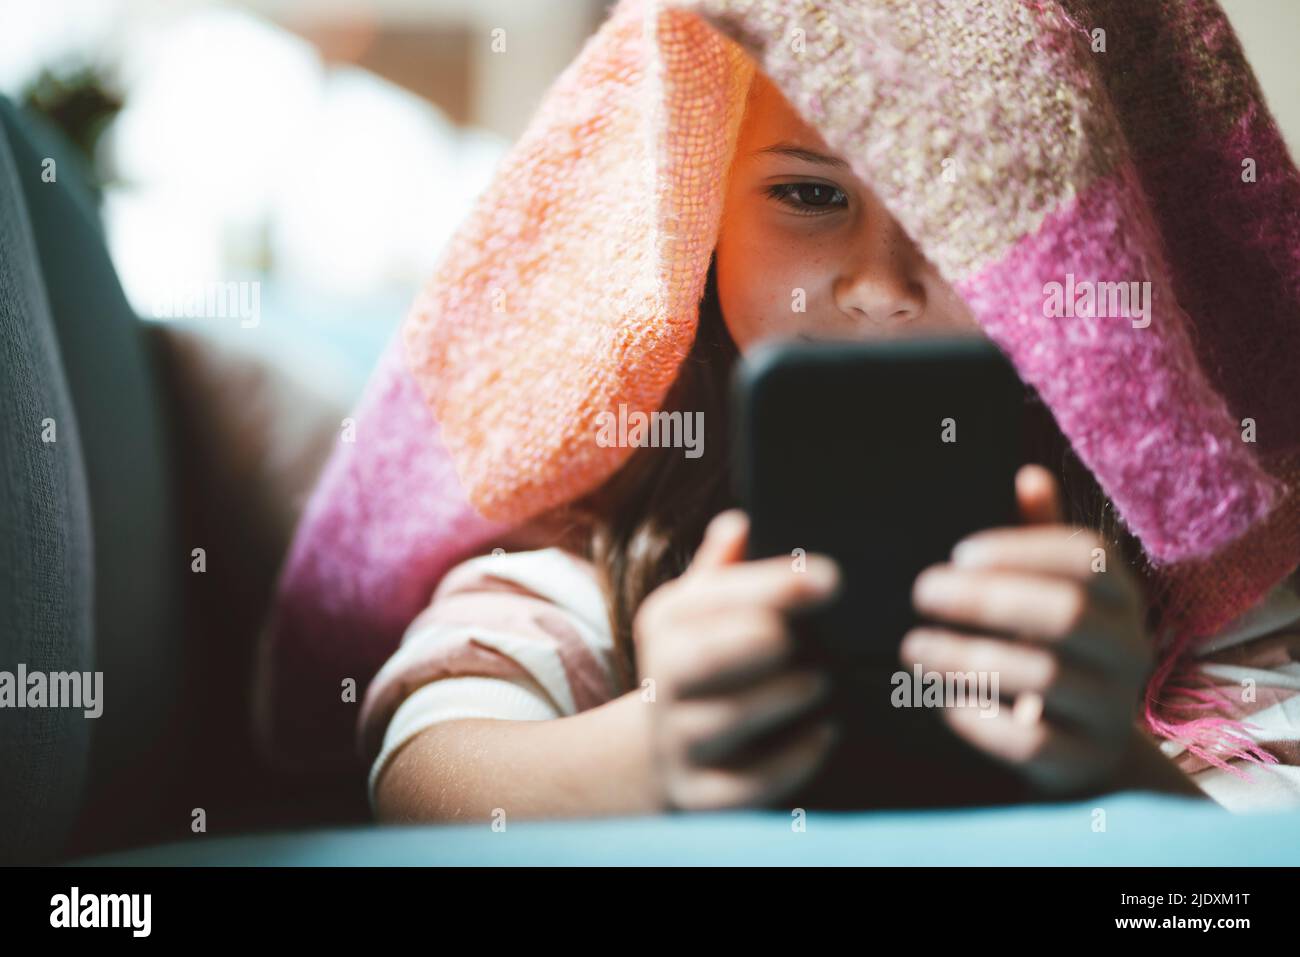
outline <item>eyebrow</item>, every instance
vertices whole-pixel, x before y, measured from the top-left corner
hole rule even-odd
[[[807,149],[790,142],[783,141],[754,151],[753,155],[768,153],[782,155],[812,163],[826,165],[838,168],[849,169],[849,164],[840,158],[831,156]]]

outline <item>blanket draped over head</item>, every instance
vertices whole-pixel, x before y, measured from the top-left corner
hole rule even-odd
[[[1214,709],[1188,647],[1250,608],[1295,571],[1300,555],[1300,179],[1221,8],[1207,0],[622,0],[552,87],[449,248],[374,377],[357,413],[356,442],[340,444],[309,505],[282,578],[262,700],[268,743],[279,758],[309,765],[347,752],[355,705],[339,703],[341,681],[368,682],[450,564],[514,526],[600,486],[634,451],[593,442],[593,423],[601,410],[656,411],[691,345],[750,79],[759,68],[877,194],[1045,403],[1155,567],[1158,659],[1144,706],[1149,728],[1215,763],[1256,752]],[[1135,309],[1149,292],[1150,314]]]

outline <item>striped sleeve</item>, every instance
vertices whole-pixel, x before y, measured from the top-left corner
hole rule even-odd
[[[603,596],[591,564],[558,548],[476,557],[453,568],[439,585],[426,609],[409,625],[400,646],[368,686],[358,721],[358,745],[369,765],[372,808],[375,784],[391,757],[417,733],[440,721],[472,717],[514,720],[541,720],[571,715],[611,700],[621,692]]]
[[[1293,579],[1273,592],[1265,603],[1203,644],[1197,652],[1202,674],[1211,681],[1219,699],[1213,713],[1244,722],[1243,731],[1269,761],[1262,764],[1234,757],[1226,761],[1231,771],[1214,766],[1173,742],[1165,741],[1161,748],[1210,798],[1231,811],[1244,812],[1300,809],[1300,598]]]

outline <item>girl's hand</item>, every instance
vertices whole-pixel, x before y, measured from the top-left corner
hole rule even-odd
[[[944,718],[957,734],[982,751],[1018,767],[1030,781],[1048,793],[1067,794],[1107,784],[1133,741],[1137,703],[1154,658],[1145,631],[1140,589],[1117,556],[1106,554],[1101,537],[1086,528],[1063,526],[1056,480],[1040,466],[1024,466],[1016,476],[1017,499],[1027,527],[992,529],[969,536],[954,548],[951,563],[927,567],[914,582],[913,603],[919,613],[942,624],[915,628],[906,635],[899,656],[909,667],[918,662],[926,672],[985,672],[997,676],[999,693],[1015,700],[1013,708],[945,707]]]
[[[805,570],[795,571],[788,557],[742,562],[749,524],[743,512],[731,509],[714,518],[687,572],[649,594],[633,620],[639,673],[654,682],[655,695],[650,720],[652,756],[662,804],[667,809],[714,809],[766,803],[791,793],[815,772],[831,748],[837,731],[830,719],[798,721],[823,700],[829,685],[817,671],[794,669],[789,662],[794,648],[784,611],[828,599],[838,586],[838,570],[831,558],[807,555]],[[781,739],[753,748],[756,737],[784,728]]]

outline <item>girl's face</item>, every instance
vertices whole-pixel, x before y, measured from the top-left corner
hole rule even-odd
[[[945,282],[863,181],[857,178],[843,160],[833,155],[817,131],[803,122],[780,93],[760,72],[741,128],[729,181],[716,253],[716,273],[721,310],[732,337],[742,354],[758,340],[770,337],[820,339],[900,337],[931,333],[982,335],[964,302]]]

